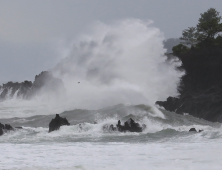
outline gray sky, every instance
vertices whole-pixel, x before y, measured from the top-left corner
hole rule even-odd
[[[145,20],[150,19],[154,21],[154,26],[158,27],[164,34],[166,38],[176,38],[181,36],[182,30],[188,27],[196,25],[201,13],[212,7],[222,14],[222,0],[135,0],[18,0],[1,0],[0,5],[0,84],[10,80],[15,81],[33,80],[35,75],[54,66],[60,60],[62,53],[59,47],[65,47],[67,43],[79,35],[89,30],[91,24],[97,21],[108,23],[119,19],[132,18],[137,18]]]

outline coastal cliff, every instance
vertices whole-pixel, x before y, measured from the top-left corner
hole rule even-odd
[[[181,114],[187,113],[196,117],[215,122],[222,122],[222,36],[218,36],[214,39],[209,39],[204,41],[189,49],[186,52],[176,53],[173,54],[181,60],[182,64],[178,69],[185,71],[185,75],[181,79],[178,86],[178,91],[179,95],[176,97],[168,97],[166,101],[157,101],[156,104],[163,107],[167,110]]]
[[[20,83],[18,82],[9,82],[0,86],[0,101],[6,100],[8,99],[15,98],[30,99],[37,95],[44,93],[49,93],[54,94],[56,91],[56,94],[60,93],[61,94],[65,92],[64,84],[63,84],[62,80],[54,77],[51,72],[47,71],[43,71],[38,75],[35,76],[35,79],[33,83],[30,81],[25,81]]]

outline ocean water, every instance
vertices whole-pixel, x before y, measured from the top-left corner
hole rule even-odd
[[[36,115],[29,117],[17,117],[0,119],[0,123],[8,123],[14,126],[21,126],[24,128],[9,132],[0,137],[0,169],[71,169],[83,169],[87,170],[96,169],[141,169],[164,170],[179,169],[183,170],[187,169],[192,170],[200,169],[207,170],[211,169],[216,170],[220,170],[222,166],[221,156],[222,152],[222,131],[220,123],[213,123],[187,115],[178,115],[153,106],[143,105],[128,105],[121,104],[97,110],[82,110],[78,109],[61,113],[60,116],[67,118],[71,124],[70,126],[62,126],[60,130],[48,133],[48,125],[50,121],[56,115]],[[102,129],[105,124],[116,124],[118,120],[124,121],[131,117],[140,123],[146,124],[147,128],[142,133],[130,133],[110,132]],[[198,133],[192,132],[188,132],[191,127],[205,131]]]

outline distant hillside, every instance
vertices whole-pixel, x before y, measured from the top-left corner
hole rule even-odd
[[[172,53],[173,52],[172,49],[173,47],[179,44],[180,44],[181,40],[178,38],[172,38],[168,39],[163,42],[164,44],[164,48],[168,49],[167,50],[167,53]]]

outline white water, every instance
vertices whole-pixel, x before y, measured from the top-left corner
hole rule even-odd
[[[7,169],[41,170],[70,169],[99,170],[105,169],[109,170],[113,169],[120,170],[148,169],[157,170],[195,170],[199,169],[204,170],[221,170],[222,165],[221,156],[222,153],[221,140],[215,140],[212,141],[198,143],[201,141],[195,142],[172,142],[158,143],[138,144],[116,143],[108,143],[104,144],[92,143],[76,143],[54,144],[42,144],[38,145],[26,144],[22,144],[18,145],[14,144],[4,144],[0,145],[1,154],[0,157],[0,169]]]
[[[122,105],[96,111],[91,111],[91,113],[79,111],[75,111],[61,114],[67,117],[72,126],[62,126],[60,130],[48,133],[48,127],[25,127],[21,129],[4,134],[0,139],[0,148],[1,152],[0,159],[0,169],[23,169],[21,170],[34,169],[46,170],[53,169],[82,169],[87,170],[96,169],[115,169],[119,170],[126,169],[140,169],[167,170],[192,170],[201,169],[206,170],[210,169],[215,170],[220,170],[222,165],[221,157],[222,151],[222,131],[220,123],[213,123],[198,119],[188,115],[184,116],[162,110],[163,118],[157,116],[153,117],[152,113],[143,106],[138,107]],[[135,119],[139,119],[139,123],[144,123],[148,127],[141,133],[124,133],[103,131],[102,127],[106,124],[116,124],[118,119],[127,119],[129,113]],[[41,126],[41,122],[47,117],[43,116],[39,117],[16,119],[6,119],[0,120],[14,124],[20,122],[20,125],[29,122],[29,124],[35,126],[37,122]],[[98,124],[86,123],[89,121],[88,114],[98,113],[94,116],[97,120]],[[191,127],[204,130],[202,133],[188,132]],[[86,122],[80,126],[72,122],[77,119],[80,122]]]

